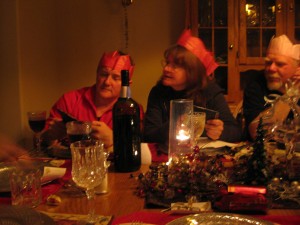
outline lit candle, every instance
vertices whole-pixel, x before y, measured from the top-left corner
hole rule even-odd
[[[189,135],[188,131],[181,129],[180,131],[179,129],[177,136],[176,134],[176,138],[178,141],[182,141],[182,142],[190,139],[190,135]]]

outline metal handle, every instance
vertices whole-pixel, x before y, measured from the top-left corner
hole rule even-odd
[[[230,44],[229,47],[230,50],[232,50],[234,46],[233,44]]]

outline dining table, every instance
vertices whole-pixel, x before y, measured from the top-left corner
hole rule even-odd
[[[149,160],[147,164],[142,164],[139,170],[132,172],[124,173],[116,172],[112,163],[108,169],[107,176],[108,180],[106,193],[96,194],[95,200],[96,204],[95,213],[103,219],[101,224],[104,225],[108,224],[115,225],[127,223],[134,225],[143,223],[148,224],[152,224],[163,225],[188,215],[190,212],[181,213],[167,209],[163,207],[153,207],[149,208],[144,197],[138,194],[139,176],[146,173],[150,168]],[[57,179],[55,179],[42,185],[42,201],[34,210],[44,213],[53,218],[57,225],[69,225],[73,224],[69,218],[72,218],[73,222],[78,218],[82,218],[88,214],[88,201],[86,196],[84,190],[76,186],[72,180],[71,171],[72,163],[70,158],[68,159],[56,159],[52,160],[57,167],[66,168],[64,175]],[[269,209],[263,213],[247,213],[246,216],[265,221],[270,221],[271,224],[292,225],[300,224],[300,209],[294,209],[283,208],[279,209]],[[9,196],[4,195],[0,195],[0,206],[4,204],[11,204]],[[55,196],[56,200],[55,204],[48,201],[50,196]],[[236,212],[224,212],[230,215],[236,215]],[[209,212],[199,212],[202,213],[220,213],[211,211]]]
[[[96,194],[96,214],[109,217],[109,224],[115,225],[123,223],[128,223],[135,224],[134,221],[137,221],[149,224],[165,224],[176,219],[188,215],[186,214],[179,214],[164,210],[164,208],[146,208],[145,199],[137,195],[138,176],[149,170],[149,164],[143,164],[139,170],[137,171],[126,173],[115,172],[112,165],[108,171],[108,192],[103,194]],[[67,169],[66,174],[58,181],[53,181],[53,185],[59,183],[60,187],[55,190],[54,194],[62,200],[57,205],[48,205],[46,199],[35,209],[39,211],[52,214],[79,214],[84,215],[88,213],[88,201],[83,191],[75,188],[71,191],[70,185],[64,185],[69,183],[71,179],[71,162],[67,160],[64,165]],[[246,214],[249,216],[260,219],[273,222],[274,224],[291,225],[300,224],[300,209],[268,209],[264,214]]]

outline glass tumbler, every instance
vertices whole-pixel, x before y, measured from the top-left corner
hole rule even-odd
[[[169,160],[182,155],[186,154],[191,153],[192,149],[193,141],[193,128],[192,124],[193,106],[193,100],[185,99],[177,99],[175,100],[171,100],[170,105],[170,109],[169,142]]]

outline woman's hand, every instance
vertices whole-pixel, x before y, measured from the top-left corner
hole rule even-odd
[[[111,128],[107,126],[104,122],[98,121],[93,121],[92,124],[92,132],[91,134],[92,138],[97,139],[103,141],[104,145],[105,148],[107,149],[111,147],[112,147],[113,143],[113,132]]]
[[[214,119],[212,120],[208,120],[205,125],[206,135],[213,140],[215,140],[219,139],[222,133],[224,128],[224,122],[218,119]]]

